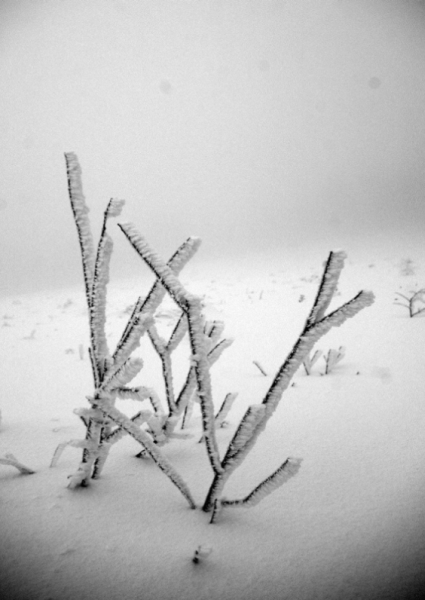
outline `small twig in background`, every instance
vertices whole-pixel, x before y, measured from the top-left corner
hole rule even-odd
[[[234,401],[238,395],[238,393],[228,393],[225,398],[218,412],[215,416],[215,425],[218,429],[218,427],[224,427],[226,422],[225,420],[232,406]]]
[[[229,423],[225,420],[235,400],[239,393],[228,393],[225,398],[219,410],[215,416],[214,419],[215,428],[225,428]],[[204,441],[204,436],[203,434],[198,442],[201,443]]]
[[[345,355],[345,347],[340,346],[338,350],[334,349],[330,349],[324,358],[325,358],[326,365],[325,374],[329,374],[338,362],[340,362]]]
[[[261,375],[267,376],[267,374],[263,367],[261,366],[259,362],[254,360],[253,363],[260,371],[263,374]]]
[[[425,287],[415,292],[411,291],[410,293],[410,297],[403,294],[399,292],[395,292],[397,296],[401,297],[404,301],[395,300],[394,303],[408,309],[410,317],[412,318],[420,314],[425,312]],[[424,304],[421,308],[416,308],[418,304]]]
[[[312,371],[313,366],[323,353],[322,350],[316,350],[312,357],[308,356],[304,359],[303,364],[305,370],[307,375],[310,375]]]

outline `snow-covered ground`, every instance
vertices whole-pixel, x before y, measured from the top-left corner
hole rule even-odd
[[[1,399],[0,458],[10,451],[36,474],[23,476],[11,466],[0,464],[0,596],[9,600],[137,600],[207,600],[414,599],[425,587],[425,480],[423,469],[425,456],[424,337],[425,317],[409,318],[407,310],[394,304],[395,294],[425,287],[423,241],[400,253],[392,236],[384,245],[349,254],[332,307],[336,307],[362,289],[374,290],[376,303],[330,333],[317,344],[324,351],[344,345],[347,356],[326,376],[322,357],[308,377],[301,367],[253,451],[226,486],[227,497],[242,497],[290,456],[304,458],[298,474],[254,508],[225,508],[214,525],[209,524],[210,515],[190,508],[178,491],[150,460],[134,457],[141,447],[128,436],[114,446],[101,478],[85,489],[68,490],[67,478],[78,466],[82,450],[67,446],[55,469],[48,466],[58,443],[84,437],[84,427],[72,409],[89,405],[84,397],[92,392],[91,370],[87,354],[88,330],[83,287],[1,298]],[[222,453],[247,405],[261,401],[275,373],[296,340],[316,294],[318,279],[326,256],[306,251],[304,258],[281,253],[257,261],[249,259],[202,265],[202,249],[195,266],[186,268],[180,277],[191,291],[204,296],[206,315],[226,322],[225,335],[236,339],[212,368],[215,404],[229,391],[240,392],[229,417],[229,426],[217,432]],[[212,477],[203,444],[199,444],[200,416],[195,412],[188,428],[193,438],[172,441],[162,449],[184,478],[201,506]],[[142,267],[131,281],[112,281],[108,298],[108,338],[112,344],[125,325],[129,307],[151,282]],[[159,361],[146,339],[139,350],[146,363],[136,382],[163,390]],[[168,330],[177,312],[170,300],[160,309],[163,328]],[[191,561],[199,545],[213,550],[199,565]],[[180,361],[185,360],[184,349],[176,358],[176,382],[179,386]],[[135,411],[130,402],[122,402],[123,409]],[[254,359],[265,369],[265,377],[253,363]]]

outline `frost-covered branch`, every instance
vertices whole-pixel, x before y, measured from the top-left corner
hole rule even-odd
[[[109,281],[109,268],[113,247],[113,242],[111,237],[107,233],[107,221],[109,218],[119,216],[125,201],[123,200],[111,199],[108,204],[104,214],[103,224],[97,250],[89,308],[90,314],[90,325],[93,351],[101,376],[102,374],[103,362],[109,355],[105,332],[106,316],[106,295],[107,285]]]
[[[208,456],[213,470],[217,473],[221,471],[221,465],[214,427],[214,413],[206,343],[208,338],[205,333],[205,322],[201,310],[201,299],[188,293],[181,284],[171,269],[154,251],[131,223],[119,224],[121,229],[134,248],[154,273],[162,285],[180,308],[187,316],[192,357],[201,408],[203,428]]]
[[[304,357],[303,364],[304,368],[307,375],[311,375],[312,369],[314,365],[323,353],[321,350],[316,350],[311,358],[308,354],[305,358]]]
[[[374,295],[370,292],[361,291],[353,298],[326,316],[325,312],[329,306],[336,288],[341,270],[344,264],[345,252],[331,252],[325,264],[324,271],[316,298],[303,330],[290,353],[278,371],[261,405],[249,408],[241,424],[229,446],[221,465],[222,471],[216,472],[202,510],[211,511],[220,499],[220,495],[226,481],[234,470],[240,465],[255,444],[260,434],[265,428],[268,420],[275,410],[284,392],[288,387],[293,376],[319,339],[333,327],[342,325],[349,318],[353,317],[361,310],[374,302]]]
[[[12,453],[5,453],[4,457],[0,457],[0,464],[12,466],[19,470],[21,474],[27,475],[29,474],[33,474],[36,472],[22,464]]]
[[[334,327],[341,326],[348,318],[352,318],[361,310],[374,302],[374,295],[370,292],[362,291],[351,300],[319,321],[316,321],[310,325],[307,324],[286,360],[282,365],[277,374],[263,401],[267,408],[268,417],[273,413],[281,397],[284,390],[288,387],[293,376],[306,356],[310,353],[313,347],[321,337],[327,333]]]
[[[110,375],[105,379],[100,388],[100,390],[107,392],[124,387],[133,380],[143,367],[143,360],[140,358],[128,358],[120,367],[114,367]]]
[[[233,404],[235,400],[239,393],[228,393],[225,397],[223,402],[218,412],[215,417],[215,427],[223,427],[225,423],[225,420],[230,411]]]
[[[201,303],[199,299],[191,299],[188,303],[188,318],[190,341],[195,372],[197,382],[198,394],[201,409],[204,437],[207,450],[211,465],[215,473],[220,473],[222,470],[217,442],[216,440],[214,424],[214,408],[212,398],[212,394],[207,343],[208,337],[203,332],[205,323],[201,311]]]
[[[215,321],[205,323],[204,331],[208,337],[207,345],[210,349],[207,354],[208,363],[210,368],[218,359],[221,355],[223,351],[233,343],[233,339],[225,339],[217,341],[223,330],[221,322]],[[194,399],[193,393],[196,386],[196,380],[194,367],[188,372],[188,376],[177,401],[178,411],[179,415],[184,408],[184,414],[181,428],[183,429],[187,424],[192,412]],[[215,424],[215,428],[221,427],[223,421],[227,415],[237,394],[228,394],[219,412],[220,418],[217,414],[214,418]],[[204,436],[202,436],[201,440],[204,440]],[[214,342],[217,345],[213,346]]]
[[[109,265],[113,247],[113,243],[110,235],[105,235],[99,243],[98,251],[92,288],[91,300],[89,309],[90,313],[90,325],[92,346],[93,354],[96,359],[96,363],[99,373],[99,377],[101,377],[105,358],[109,357],[109,352],[107,343],[105,330],[106,318],[106,287],[109,280]]]
[[[166,345],[166,348],[170,353],[175,350],[182,340],[188,329],[188,325],[186,315],[182,312]]]
[[[125,327],[121,338],[114,353],[114,357],[120,351],[125,339],[132,335],[132,330],[137,324],[139,318],[145,317],[152,318],[154,313],[164,298],[166,291],[159,279],[157,279],[145,299],[139,298]],[[196,237],[189,237],[178,249],[167,262],[167,265],[176,276],[190,259],[191,259],[198,249],[201,243],[200,239]],[[139,335],[142,335],[147,327],[141,331]],[[148,319],[144,322],[148,323]]]
[[[266,410],[263,405],[251,405],[247,410],[236,431],[229,445],[226,453],[221,464],[221,471],[216,473],[204,503],[203,510],[210,511],[217,499],[219,500],[223,489],[226,482],[235,469],[241,464],[254,444],[256,440],[253,434],[256,429],[264,418]]]
[[[237,500],[228,500],[223,498],[221,501],[221,506],[238,506],[249,507],[257,505],[260,501],[279,487],[297,474],[301,465],[302,459],[298,458],[287,458],[279,468],[261,483],[249,494],[245,498]]]
[[[159,282],[182,310],[187,313],[188,307],[188,298],[192,297],[183,287],[179,281],[170,265],[165,263],[160,257],[149,245],[142,235],[140,234],[132,223],[121,223],[118,225],[133,247],[156,276]]]
[[[161,470],[166,474],[187,500],[192,509],[197,507],[187,486],[184,481],[165,457],[158,449],[147,433],[141,429],[133,422],[116,408],[111,406],[107,407],[100,406],[99,409],[104,415],[113,421],[122,429],[139,442]]]
[[[344,357],[345,355],[345,349],[342,345],[338,350],[336,349],[329,349],[329,350],[325,357],[326,368],[325,369],[325,374],[329,374],[333,369],[339,361],[340,362]]]
[[[67,172],[69,196],[78,234],[82,258],[86,295],[88,303],[90,303],[91,291],[94,273],[95,254],[92,234],[88,215],[89,209],[86,203],[82,188],[81,171],[77,156],[73,152],[65,153],[65,157]]]
[[[310,326],[314,323],[322,319],[333,297],[336,290],[340,274],[344,266],[344,262],[346,258],[346,252],[338,250],[340,251],[330,251],[327,261],[324,264],[324,269],[315,300],[306,323],[306,327]]]
[[[154,324],[148,328],[148,334],[154,348],[159,356],[161,363],[165,388],[166,398],[170,415],[172,415],[176,410],[176,406],[173,383],[173,379],[171,357],[171,352],[168,348],[168,346],[165,342],[159,335]]]

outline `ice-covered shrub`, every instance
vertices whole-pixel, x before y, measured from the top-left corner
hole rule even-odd
[[[142,335],[150,331],[151,336],[159,343],[155,335],[153,315],[165,295],[164,287],[157,281],[144,300],[139,298],[114,351],[110,353],[105,334],[106,312],[106,291],[109,278],[109,266],[113,245],[112,239],[107,232],[108,220],[120,214],[124,201],[113,199],[108,203],[98,244],[95,251],[88,214],[88,210],[82,190],[81,173],[77,158],[73,153],[67,153],[66,158],[69,194],[81,250],[85,288],[89,317],[90,339],[89,353],[94,381],[94,393],[87,397],[91,407],[76,410],[86,428],[85,440],[72,440],[58,446],[52,461],[54,467],[66,444],[84,448],[79,469],[70,478],[69,487],[86,486],[91,478],[97,478],[100,474],[112,445],[127,434],[134,437],[183,494],[193,508],[194,503],[188,488],[158,447],[172,431],[173,418],[184,409],[184,403],[195,389],[193,370],[191,367],[184,388],[178,399],[174,400],[168,387],[169,414],[165,416],[154,390],[144,387],[128,387],[130,383],[142,368],[144,362],[133,355]],[[179,272],[199,247],[198,238],[189,238],[170,259],[167,266],[175,273]],[[131,398],[137,401],[148,400],[153,408],[139,411],[130,419],[115,407],[118,398]],[[185,325],[178,324],[166,346],[161,350],[166,365],[172,350],[178,343]],[[139,427],[142,423],[146,425],[146,430]]]
[[[277,406],[296,371],[302,363],[307,364],[309,354],[317,341],[333,327],[339,326],[374,301],[373,293],[362,291],[349,301],[327,314],[344,263],[345,253],[341,251],[331,252],[326,262],[315,301],[300,336],[275,376],[262,402],[249,406],[224,453],[220,452],[216,434],[218,427],[224,426],[224,420],[237,394],[228,392],[219,411],[215,413],[210,372],[212,366],[232,341],[221,338],[224,325],[218,321],[209,322],[204,317],[201,298],[188,292],[179,280],[178,273],[199,247],[199,238],[189,238],[166,263],[131,223],[119,223],[119,227],[134,249],[157,278],[146,298],[137,300],[115,350],[110,353],[105,334],[106,308],[106,290],[109,277],[109,265],[113,244],[107,230],[110,218],[120,215],[123,201],[111,199],[105,212],[100,238],[95,251],[81,181],[81,172],[76,155],[69,152],[66,156],[69,193],[80,244],[88,309],[91,344],[89,349],[94,383],[94,393],[87,397],[90,407],[76,410],[86,428],[85,440],[72,440],[59,445],[52,462],[53,467],[67,444],[83,448],[82,460],[77,470],[70,478],[69,487],[83,486],[100,474],[112,445],[128,433],[141,444],[143,453],[150,456],[181,492],[193,509],[196,505],[188,487],[159,448],[175,436],[182,436],[176,430],[178,423],[184,429],[195,401],[199,404],[202,417],[202,441],[205,445],[213,475],[211,484],[202,507],[204,511],[212,511],[214,521],[220,509],[233,506],[251,507],[297,473],[302,459],[290,457],[285,459],[279,468],[261,482],[243,499],[228,499],[223,494],[226,482],[247,457]],[[143,359],[133,356],[141,337],[147,334],[162,364],[166,404],[165,409],[156,391],[145,386],[129,387],[130,383],[143,367]],[[161,337],[155,323],[155,312],[166,294],[170,296],[180,311],[180,315],[168,340]],[[185,382],[179,393],[175,390],[172,369],[172,353],[185,336],[189,338],[190,354]],[[116,407],[120,398],[149,403],[150,408],[138,411],[131,419]]]
[[[215,471],[215,475],[203,507],[207,511],[214,509],[215,514],[222,506],[244,506],[248,507],[275,489],[298,471],[302,461],[298,458],[287,458],[278,469],[258,486],[244,499],[230,500],[222,496],[225,484],[235,469],[244,461],[278,405],[293,376],[319,339],[333,327],[342,325],[347,319],[356,315],[359,311],[373,303],[374,297],[372,292],[362,291],[340,307],[326,314],[336,288],[346,255],[343,251],[330,252],[324,267],[324,271],[314,303],[301,334],[277,373],[261,404],[251,405],[246,412],[230,443],[223,459],[220,463],[220,469]]]

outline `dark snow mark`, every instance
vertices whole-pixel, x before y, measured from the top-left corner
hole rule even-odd
[[[377,77],[373,77],[368,80],[368,86],[372,89],[376,89],[380,87],[382,83],[380,79]]]
[[[166,95],[170,95],[172,93],[173,89],[172,85],[171,84],[168,80],[164,79],[165,80],[161,80],[159,84],[159,88],[162,93]]]
[[[209,546],[205,546],[199,545],[197,549],[195,551],[192,560],[193,563],[198,564],[208,557],[211,553],[213,549]]]

